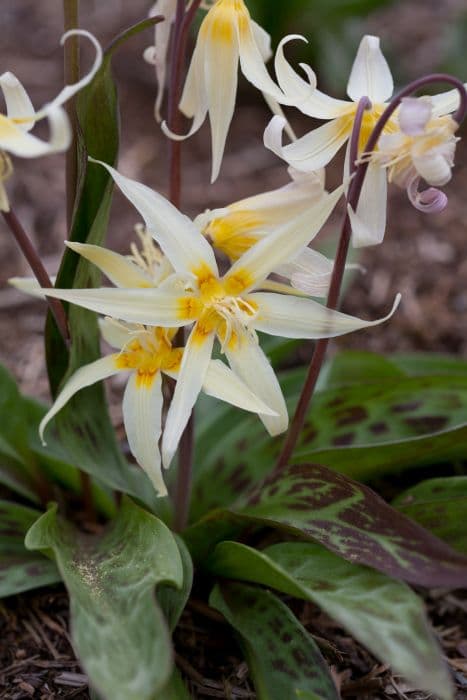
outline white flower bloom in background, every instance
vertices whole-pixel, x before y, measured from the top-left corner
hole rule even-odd
[[[7,71],[0,76],[0,86],[6,106],[6,114],[0,114],[0,210],[9,211],[9,206],[3,183],[11,174],[12,167],[7,154],[24,158],[33,158],[66,150],[70,144],[71,132],[67,115],[61,106],[92,80],[102,63],[102,49],[93,35],[84,30],[71,30],[62,37],[62,44],[71,36],[83,36],[90,40],[96,51],[96,56],[91,70],[80,80],[74,84],[65,86],[53,101],[47,104],[40,111],[35,111],[29,96],[21,83],[13,73]],[[48,119],[50,131],[50,140],[45,141],[29,133],[36,122],[44,118]]]
[[[280,188],[247,198],[229,205],[225,208],[205,212],[197,217],[194,222],[209,239],[214,247],[224,253],[231,262],[235,261],[261,239],[273,233],[276,229],[313,208],[319,200],[327,195],[324,186],[324,170],[304,174],[289,167],[291,182]],[[290,280],[293,289],[269,280],[263,282],[263,289],[288,293],[301,290],[312,296],[324,297],[328,290],[334,261],[305,245],[293,261],[281,265],[273,272]]]
[[[40,293],[70,302],[129,323],[169,328],[188,326],[192,327],[182,358],[177,384],[167,417],[162,443],[163,465],[169,466],[207,373],[216,337],[234,372],[275,415],[258,414],[272,436],[287,429],[288,417],[285,402],[273,369],[259,346],[256,331],[292,338],[313,339],[336,336],[379,323],[386,319],[369,322],[326,308],[312,299],[260,291],[267,276],[281,264],[292,260],[324,224],[342,193],[343,187],[321,198],[315,206],[257,243],[235,262],[225,275],[220,276],[212,247],[189,218],[180,213],[170,202],[144,185],[123,176],[110,166],[102,163],[125,195],[140,213],[145,224],[176,271],[157,288],[109,288],[74,290],[46,289]],[[399,301],[398,296],[391,314]]]
[[[295,73],[284,57],[283,46],[290,39],[303,37],[289,36],[282,41],[276,55],[275,68],[279,86],[271,78],[264,64],[271,57],[270,36],[253,21],[243,0],[217,0],[209,10],[201,25],[179,107],[185,116],[193,119],[192,127],[186,136],[173,135],[163,123],[164,132],[172,138],[187,138],[199,129],[209,113],[211,128],[213,162],[212,167],[212,181],[216,180],[219,173],[228,130],[233,116],[237,89],[239,62],[243,74],[254,86],[281,104],[297,105],[315,89],[315,74],[306,66],[302,66],[309,80],[304,80]]]
[[[410,201],[417,209],[427,212],[441,211],[447,204],[447,196],[436,188],[444,185],[451,179],[456,145],[459,138],[454,135],[459,126],[450,115],[433,116],[433,104],[430,96],[421,98],[404,98],[398,113],[398,121],[401,131],[380,137],[377,152],[364,155],[381,164],[388,172],[388,180],[407,190]],[[422,179],[429,185],[434,186],[419,192],[419,184]]]
[[[387,106],[393,92],[393,79],[385,58],[380,49],[379,37],[365,35],[360,43],[347,86],[347,93],[351,101],[333,99],[317,89],[298,107],[303,113],[318,119],[329,120],[327,124],[317,128],[290,144],[283,146],[282,138],[286,123],[278,115],[272,119],[265,132],[264,144],[290,165],[301,171],[310,172],[327,165],[341,147],[350,139],[360,98],[368,97],[372,106],[364,112],[359,142],[360,156],[375,125]],[[353,235],[351,239],[355,248],[380,243],[384,236],[386,225],[387,191],[387,172],[376,158],[370,160],[356,212],[349,208]],[[455,111],[459,103],[458,91],[454,90],[433,97],[433,116],[443,116]],[[383,135],[387,136],[399,132],[398,113],[397,109],[384,127]],[[348,146],[344,171],[344,178],[348,177],[350,163]]]
[[[154,45],[147,48],[144,53],[144,59],[149,63],[154,66],[157,80],[157,91],[155,105],[155,116],[157,121],[161,122],[161,108],[164,92],[166,80],[168,51],[172,27],[175,20],[177,0],[157,0],[149,12],[149,17],[154,17],[161,14],[165,19],[155,25],[154,32]]]
[[[121,372],[129,373],[122,404],[124,425],[131,451],[137,462],[147,474],[159,496],[165,496],[167,491],[162,474],[160,453],[158,444],[162,430],[161,426],[163,401],[162,386],[162,374],[178,379],[184,348],[172,346],[177,329],[159,328],[118,322],[106,317],[100,324],[102,335],[105,341],[118,351],[82,367],[73,374],[57,397],[53,405],[41,422],[39,430],[42,440],[47,424],[79,390]],[[225,364],[218,360],[209,362],[201,388],[207,394],[227,401],[245,410],[272,413]]]

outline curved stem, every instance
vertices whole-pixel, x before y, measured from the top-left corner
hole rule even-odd
[[[276,469],[283,468],[288,462],[294,450],[305,421],[307,411],[324,361],[329,339],[322,339],[317,341],[300,398],[281,452],[276,465]],[[459,106],[453,117],[459,125],[467,116],[467,91],[462,82],[449,74],[435,73],[412,82],[392,99],[377,122],[362,152],[369,153],[373,151],[387,123],[404,98],[409,96],[426,85],[435,82],[447,82],[459,91]],[[358,144],[364,110],[369,108],[369,99],[363,96],[359,103],[351,136],[350,155],[350,170],[354,177],[349,187],[347,202],[353,210],[357,208],[369,162],[367,161],[356,163],[358,154]],[[328,308],[333,309],[337,307],[351,235],[351,226],[348,214],[346,214],[342,230],[333,270],[327,304]]]

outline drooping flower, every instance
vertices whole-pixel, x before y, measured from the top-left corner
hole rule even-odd
[[[366,35],[361,42],[351,72],[346,91],[351,101],[334,99],[315,89],[298,107],[303,113],[316,118],[330,121],[284,147],[282,140],[283,131],[286,125],[281,117],[275,115],[265,131],[265,145],[292,166],[301,171],[308,172],[327,165],[336,153],[350,139],[359,102],[364,97],[370,98],[371,106],[364,113],[359,141],[359,157],[375,125],[387,106],[393,91],[393,81],[389,67],[380,49],[379,37]],[[353,236],[353,246],[358,247],[380,243],[384,236],[386,225],[387,191],[387,172],[377,158],[371,158],[355,213],[349,207]],[[454,111],[459,102],[457,90],[433,97],[433,116],[442,116]],[[383,137],[399,132],[398,113],[397,109],[384,127]],[[346,162],[344,170],[344,179],[349,175],[349,147],[347,147]]]
[[[57,397],[53,405],[41,422],[39,430],[42,440],[46,426],[50,421],[78,391],[97,382],[122,372],[129,374],[122,405],[124,425],[130,449],[136,460],[147,474],[159,496],[165,496],[167,491],[162,474],[159,446],[163,400],[162,387],[162,374],[178,379],[183,355],[183,347],[172,347],[176,329],[163,328],[117,322],[107,317],[100,324],[102,336],[107,343],[118,351],[82,367],[73,374]],[[209,362],[201,388],[205,393],[249,411],[272,413],[223,362],[218,360]]]
[[[280,188],[247,198],[231,204],[224,208],[205,212],[197,217],[194,222],[212,243],[213,247],[225,254],[231,262],[235,261],[261,239],[271,234],[277,229],[315,206],[318,201],[327,194],[324,188],[324,171],[304,173],[289,168],[291,182]],[[290,280],[295,294],[298,288],[312,296],[325,296],[328,290],[333,264],[332,260],[306,245],[292,261],[280,265],[274,272]],[[262,283],[265,290],[288,292],[287,287],[268,280]]]
[[[172,27],[175,20],[177,0],[156,0],[149,13],[150,18],[161,14],[164,18],[164,21],[156,23],[154,30],[154,45],[147,48],[144,53],[144,59],[154,66],[157,80],[157,91],[155,105],[155,116],[157,121],[161,122],[161,107],[164,93],[167,71],[167,57]]]
[[[205,378],[216,337],[234,371],[257,397],[277,415],[259,414],[269,433],[274,435],[284,431],[288,423],[287,409],[278,381],[269,362],[259,346],[256,331],[292,338],[312,339],[335,336],[379,323],[386,319],[369,322],[329,309],[308,298],[259,291],[268,275],[282,263],[291,260],[322,227],[342,193],[341,188],[319,200],[315,207],[252,246],[224,275],[220,276],[212,247],[191,221],[160,195],[141,184],[123,176],[108,165],[102,163],[121,190],[139,211],[146,225],[176,271],[157,288],[109,288],[74,290],[44,289],[42,293],[130,323],[171,328],[186,326],[192,327],[183,355],[178,380],[168,414],[162,442],[163,465],[169,466]]]
[[[315,87],[315,77],[313,72],[304,66],[308,81],[299,77],[287,62],[282,51],[283,45],[291,39],[304,37],[289,36],[282,41],[276,55],[275,68],[279,86],[272,80],[264,64],[271,57],[270,36],[252,20],[244,0],[217,0],[209,10],[201,25],[179,106],[184,115],[193,119],[192,127],[186,137],[174,134],[163,124],[164,132],[172,138],[188,138],[200,128],[208,113],[211,124],[212,150],[212,182],[216,179],[219,173],[228,130],[232,119],[237,89],[239,62],[243,74],[254,86],[281,104],[294,105],[301,102]]]
[[[418,209],[425,212],[439,212],[447,205],[447,196],[437,188],[446,184],[451,179],[456,145],[459,138],[454,135],[459,126],[450,115],[433,116],[433,106],[431,97],[422,98],[404,98],[398,113],[399,132],[388,135],[384,135],[380,138],[377,152],[363,156],[381,164],[388,172],[388,180],[407,190],[410,201]],[[422,179],[432,187],[420,192],[419,184]]]
[[[70,144],[71,134],[67,115],[61,106],[92,80],[102,63],[102,49],[93,35],[84,30],[71,30],[64,34],[61,41],[62,45],[71,36],[79,35],[88,38],[94,46],[96,55],[92,68],[82,79],[72,85],[65,86],[56,98],[36,112],[23,86],[13,73],[7,71],[0,76],[0,85],[6,105],[6,114],[0,114],[0,210],[9,211],[9,205],[3,182],[11,175],[12,165],[8,154],[24,158],[33,158],[66,150]],[[48,119],[50,131],[49,141],[45,141],[29,133],[36,122],[44,118]]]

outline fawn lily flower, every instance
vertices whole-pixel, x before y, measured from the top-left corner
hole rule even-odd
[[[371,154],[365,154],[363,158],[369,158],[381,164],[388,171],[388,180],[407,190],[409,199],[416,208],[427,213],[441,211],[447,204],[447,196],[436,188],[447,183],[451,178],[456,144],[459,139],[454,135],[459,126],[450,115],[433,116],[433,103],[430,97],[422,98],[404,98],[398,114],[400,131],[380,138],[378,150]],[[420,179],[433,186],[419,193]]]
[[[323,197],[327,196],[324,186],[324,172],[301,173],[289,167],[291,182],[280,188],[238,201],[224,208],[205,212],[197,217],[194,222],[209,239],[214,247],[223,252],[233,263],[261,239],[269,235],[279,227],[310,209]],[[268,280],[264,281],[262,287],[271,291],[281,291],[285,293],[297,293],[297,289],[304,291],[312,296],[325,296],[328,290],[333,263],[322,254],[306,246],[298,254],[293,261],[278,266],[273,272],[289,279],[294,289]]]
[[[272,435],[285,431],[288,421],[287,410],[278,381],[257,340],[256,331],[293,338],[312,339],[335,336],[379,323],[386,319],[369,322],[329,309],[308,298],[259,291],[268,275],[282,263],[291,260],[322,227],[342,193],[342,187],[320,199],[314,208],[297,217],[254,245],[234,263],[224,276],[220,276],[212,247],[191,221],[160,195],[141,184],[123,176],[110,166],[102,163],[121,190],[139,211],[146,225],[172,264],[175,273],[157,288],[110,288],[74,290],[42,289],[43,294],[67,301],[130,323],[172,328],[184,326],[192,326],[180,366],[179,377],[168,414],[162,444],[163,463],[167,467],[170,463],[206,375],[216,337],[233,370],[259,399],[278,415],[272,416],[260,412],[260,418]]]
[[[307,66],[303,66],[309,80],[304,80],[295,73],[284,57],[282,47],[289,39],[302,37],[289,36],[282,41],[276,55],[275,68],[279,86],[271,79],[265,65],[271,54],[269,35],[253,21],[243,0],[217,0],[209,10],[201,25],[179,107],[186,116],[193,119],[192,127],[186,136],[173,135],[163,123],[164,132],[172,138],[186,138],[196,132],[204,122],[208,112],[211,124],[213,161],[212,168],[212,181],[216,180],[219,173],[228,130],[233,116],[237,86],[239,61],[243,75],[257,88],[279,103],[293,105],[299,102],[315,88],[315,75]]]
[[[96,55],[92,68],[82,79],[72,85],[65,86],[55,99],[36,112],[28,95],[20,81],[10,71],[0,75],[0,86],[6,105],[6,114],[0,114],[0,210],[9,211],[9,205],[3,183],[11,174],[12,168],[8,153],[23,158],[33,158],[67,149],[72,138],[67,115],[61,106],[76,93],[91,81],[102,63],[102,49],[92,34],[83,30],[71,30],[64,34],[61,40],[62,45],[69,37],[78,35],[87,37],[95,47]],[[48,118],[50,130],[50,141],[44,141],[29,133],[37,121]]]
[[[149,12],[149,17],[154,17],[161,14],[165,20],[156,24],[154,30],[154,45],[147,48],[144,53],[144,59],[155,67],[157,83],[157,91],[155,105],[155,116],[157,121],[161,122],[161,106],[165,87],[167,68],[167,57],[172,26],[175,20],[177,0],[157,0]]]
[[[393,79],[387,63],[380,49],[379,38],[367,35],[361,40],[347,86],[347,93],[351,101],[336,100],[315,89],[300,109],[310,116],[331,121],[317,128],[291,144],[282,146],[282,133],[285,125],[279,117],[274,117],[265,131],[265,145],[295,168],[307,172],[327,165],[337,152],[350,138],[359,101],[364,97],[368,97],[372,106],[364,113],[359,142],[360,151],[364,146],[377,121],[382,114],[393,91]],[[381,242],[384,235],[386,220],[387,180],[385,171],[378,164],[371,162],[368,169],[358,207],[353,218],[353,244],[357,247]],[[385,127],[385,132],[390,133],[398,129],[393,118]],[[347,152],[345,174],[347,178],[349,168]]]
[[[130,448],[136,460],[147,474],[159,496],[165,496],[167,491],[162,475],[160,454],[158,444],[161,433],[161,423],[163,400],[161,375],[165,374],[173,378],[178,379],[184,348],[172,347],[176,330],[172,329],[117,322],[107,317],[101,324],[101,332],[104,339],[118,351],[82,367],[73,374],[57,397],[53,405],[41,421],[39,430],[42,441],[46,426],[51,420],[79,390],[121,372],[129,373],[122,404],[124,424]],[[209,362],[201,387],[207,394],[227,401],[246,410],[272,413],[225,364],[218,360]]]

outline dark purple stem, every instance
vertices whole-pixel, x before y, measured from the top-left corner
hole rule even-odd
[[[42,262],[29,237],[11,207],[9,212],[2,211],[3,216],[18,245],[31,268],[40,286],[44,288],[52,288],[53,286],[49,276]],[[61,335],[67,346],[69,342],[69,335],[66,315],[62,303],[57,299],[47,298],[47,302],[56,322]]]
[[[317,341],[300,398],[281,452],[275,468],[280,469],[286,465],[292,455],[304,424],[309,406],[325,357],[329,339],[322,339]],[[428,84],[435,82],[445,82],[454,86],[459,92],[459,106],[452,118],[459,124],[463,121],[467,114],[467,92],[462,82],[449,74],[436,73],[414,81],[393,98],[377,122],[363,150],[364,153],[371,153],[376,147],[378,141],[387,123],[404,98],[412,94]],[[357,163],[359,140],[363,113],[369,106],[369,98],[363,97],[359,103],[351,136],[350,155],[350,170],[354,177],[349,187],[347,202],[355,212],[358,204],[369,163],[368,159]],[[345,217],[333,270],[327,304],[329,309],[336,309],[339,297],[351,235],[351,224],[347,213]]]
[[[169,129],[175,133],[180,133],[182,125],[180,112],[178,106],[180,101],[182,77],[186,59],[186,53],[189,30],[200,4],[202,0],[194,0],[187,11],[185,11],[185,0],[177,0],[176,16],[173,30],[170,62],[171,70],[168,93],[168,116],[167,121]],[[194,444],[194,413],[192,412],[184,432],[181,438],[179,448],[179,467],[174,498],[174,527],[176,531],[182,531],[187,524],[191,497]],[[181,142],[169,139],[169,199],[179,209],[181,201]]]

